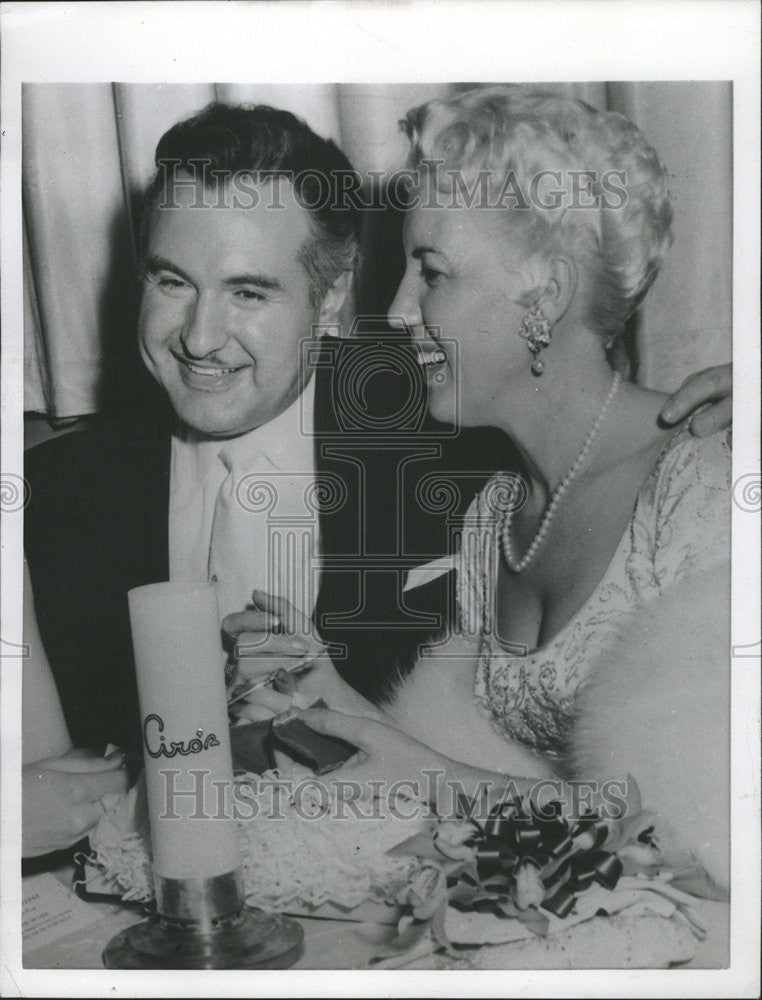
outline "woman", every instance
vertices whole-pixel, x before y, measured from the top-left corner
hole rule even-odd
[[[313,728],[352,741],[363,751],[341,776],[409,779],[431,768],[473,790],[480,780],[564,776],[647,775],[645,802],[671,814],[677,844],[696,852],[717,883],[726,884],[727,704],[729,679],[718,664],[727,660],[727,631],[717,618],[682,659],[680,652],[709,612],[727,619],[731,459],[726,435],[698,440],[683,426],[676,431],[659,419],[666,397],[623,381],[609,363],[626,321],[645,296],[670,247],[672,213],[664,168],[637,128],[621,116],[568,99],[500,85],[414,108],[402,123],[412,143],[410,164],[419,174],[403,229],[407,267],[390,313],[414,331],[428,375],[430,411],[435,418],[468,426],[497,426],[509,436],[522,458],[521,476],[495,477],[475,499],[466,518],[458,572],[458,595],[463,631],[445,656],[416,668],[408,693],[391,706],[391,724],[313,709],[302,716]],[[355,713],[337,679],[326,666],[301,685],[328,692],[329,703]],[[618,666],[639,639],[638,623],[659,640],[628,672]],[[488,717],[502,739],[483,751],[476,746],[477,711]],[[694,804],[710,795],[715,807],[697,818]],[[713,739],[691,722],[711,723],[715,708]],[[444,690],[450,691],[449,717],[442,709]],[[701,797],[692,779],[700,775],[706,783]],[[669,622],[680,622],[677,647]],[[684,749],[678,772],[668,773]],[[686,692],[697,704],[679,703]]]

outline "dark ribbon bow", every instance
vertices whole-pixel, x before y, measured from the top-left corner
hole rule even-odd
[[[528,806],[521,800],[515,798],[499,804],[491,810],[483,826],[471,820],[478,832],[475,845],[478,875],[482,878],[491,878],[497,875],[513,876],[522,864],[531,863],[537,868],[547,895],[541,906],[560,917],[565,917],[573,908],[577,895],[587,889],[595,882],[611,891],[615,888],[623,869],[622,862],[611,852],[602,849],[611,831],[610,823],[594,813],[587,814],[571,824],[563,817],[561,804],[557,802],[548,803],[541,809],[531,802]],[[592,834],[592,843],[580,848],[577,838],[586,833]]]

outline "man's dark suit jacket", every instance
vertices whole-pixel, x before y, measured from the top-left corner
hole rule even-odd
[[[346,679],[369,698],[378,699],[395,674],[410,667],[419,645],[444,627],[451,601],[452,574],[401,596],[406,570],[444,554],[453,546],[453,524],[487,470],[479,469],[472,479],[456,474],[457,495],[437,493],[443,462],[441,444],[425,419],[425,393],[413,384],[415,365],[390,373],[387,346],[341,342],[323,347],[316,371],[315,440],[317,473],[338,477],[346,486],[344,503],[324,503],[319,512],[323,568],[315,615],[316,629],[335,646],[335,663]],[[25,515],[25,543],[40,630],[75,745],[101,746],[107,742],[139,749],[139,716],[126,593],[131,588],[168,579],[168,517],[171,414],[167,408],[127,420],[109,421],[47,442],[27,452],[25,472],[31,497]]]

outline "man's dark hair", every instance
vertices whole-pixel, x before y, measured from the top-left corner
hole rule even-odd
[[[156,172],[146,193],[141,224],[141,259],[145,258],[152,209],[159,203],[172,204],[172,185],[178,173],[189,173],[193,179],[202,181],[204,188],[217,191],[234,177],[249,177],[256,183],[275,177],[286,177],[292,184],[297,201],[310,213],[312,235],[301,249],[300,256],[310,278],[310,295],[313,305],[318,305],[331,285],[344,270],[355,270],[359,259],[360,211],[341,195],[348,175],[357,176],[347,158],[333,141],[321,138],[300,118],[289,112],[262,105],[233,105],[214,101],[195,115],[174,125],[160,138],[155,155]]]

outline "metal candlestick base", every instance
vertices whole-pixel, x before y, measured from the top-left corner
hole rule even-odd
[[[245,907],[235,924],[221,925],[213,932],[200,934],[155,917],[131,927],[115,936],[109,943],[103,954],[104,967],[118,969],[285,969],[294,964],[302,953],[303,929],[288,918]]]
[[[284,969],[294,964],[302,953],[303,931],[300,925],[288,918],[267,913],[240,903],[242,896],[239,872],[234,872],[211,879],[164,879],[155,875],[158,915],[122,931],[110,941],[103,954],[105,968],[142,969]]]

